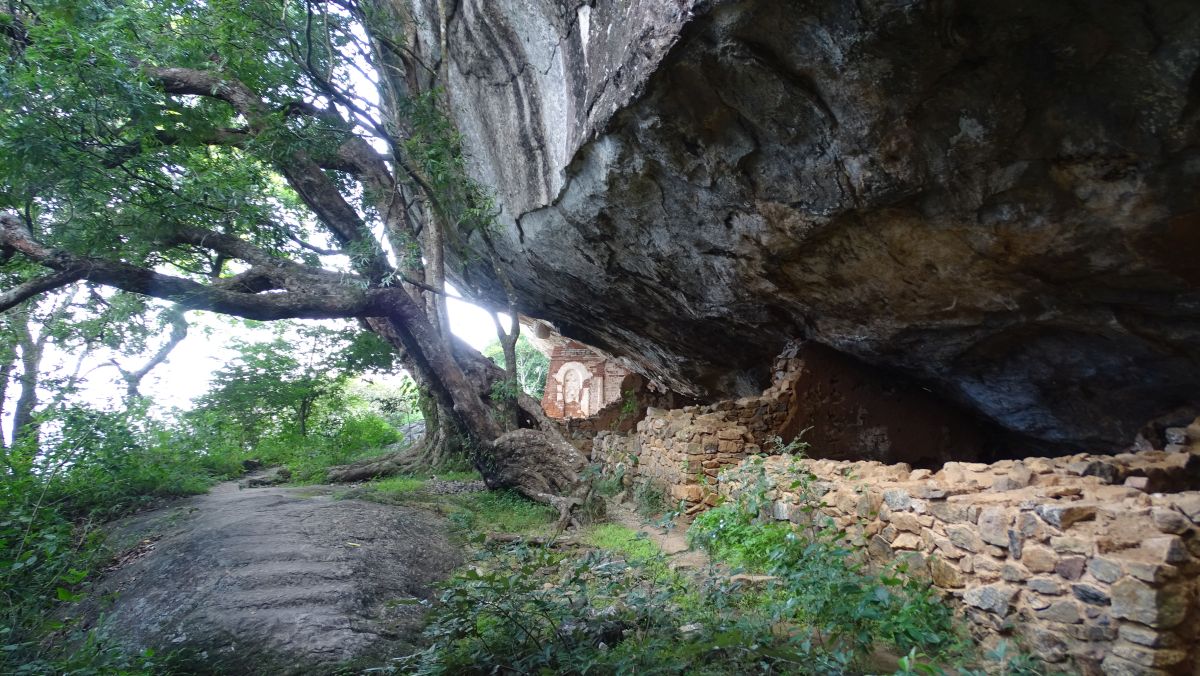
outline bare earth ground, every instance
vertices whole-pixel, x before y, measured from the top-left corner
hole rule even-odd
[[[120,554],[111,570],[99,581],[81,617],[86,625],[98,623],[106,637],[133,649],[152,647],[160,654],[177,650],[187,657],[188,670],[198,673],[274,674],[331,672],[338,664],[377,662],[381,656],[403,654],[420,631],[422,608],[414,601],[431,597],[433,583],[446,578],[462,559],[462,552],[448,538],[444,519],[425,511],[353,500],[333,500],[330,487],[277,487],[240,489],[235,482],[226,482],[201,495],[118,522],[109,541]]]

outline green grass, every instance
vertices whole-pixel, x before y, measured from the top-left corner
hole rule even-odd
[[[662,554],[660,548],[645,535],[625,526],[610,523],[597,525],[590,527],[582,539],[586,543],[597,548],[620,553],[629,561],[642,561],[656,557]]]
[[[462,537],[491,532],[536,535],[547,534],[557,518],[557,511],[549,506],[533,502],[511,490],[485,491],[438,495],[425,490],[431,475],[404,475],[373,481],[354,489],[337,494],[336,498],[356,498],[389,504],[404,505],[435,512],[448,517],[455,534]],[[472,481],[480,479],[476,472],[457,471],[432,473],[441,481]]]
[[[533,502],[511,490],[500,490],[442,496],[451,507],[450,518],[455,525],[469,532],[487,532],[520,533],[533,535],[547,533],[557,518],[557,511],[549,506]]]
[[[390,496],[396,496],[420,490],[425,486],[427,479],[411,476],[401,475],[378,480],[371,483],[372,490],[380,494]]]
[[[675,580],[678,574],[669,567],[661,548],[644,534],[622,525],[608,523],[591,526],[582,538],[583,542],[602,550],[618,554],[630,564],[643,568],[651,578],[661,583]]]
[[[450,471],[400,475],[379,479],[369,482],[365,488],[370,492],[385,500],[396,498],[401,495],[423,491],[430,480],[465,482],[482,480],[478,472],[472,471]]]

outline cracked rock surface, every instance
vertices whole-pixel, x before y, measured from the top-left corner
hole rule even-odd
[[[644,0],[465,0],[451,4],[447,89],[475,177],[495,189],[503,227],[496,244],[525,314],[551,321],[566,335],[603,348],[680,393],[707,399],[759,391],[772,357],[787,338],[808,338],[893,374],[902,374],[1012,432],[1032,446],[1060,444],[1101,450],[1127,444],[1145,420],[1197,403],[1200,355],[1200,5],[1186,0],[1102,1],[1079,4],[1018,0],[1006,3]],[[502,288],[476,252],[457,261],[460,281],[499,299]],[[413,0],[422,50],[438,51],[433,0]]]
[[[183,668],[192,664],[206,673],[273,674],[332,673],[338,665],[406,654],[421,631],[423,609],[413,601],[432,597],[434,583],[446,578],[461,561],[461,552],[447,540],[444,519],[420,510],[329,497],[327,487],[272,487],[241,490],[229,481],[204,494],[119,522],[110,541],[121,547],[140,541],[96,586],[84,621],[100,621],[103,636],[135,650],[152,648],[160,655],[178,651]],[[100,600],[115,597],[110,606]]]

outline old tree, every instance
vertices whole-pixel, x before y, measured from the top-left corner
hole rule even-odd
[[[494,385],[512,377],[450,335],[444,310],[448,264],[473,241],[488,252],[493,208],[484,189],[467,179],[457,141],[438,88],[440,60],[423,53],[402,4],[383,0],[139,1],[135,0],[9,0],[0,11],[2,105],[0,109],[0,309],[9,310],[40,294],[81,282],[163,299],[183,309],[199,309],[259,320],[351,317],[395,347],[403,363],[430,395],[430,432],[421,453],[390,463],[435,459],[457,441],[492,487],[511,486],[566,513],[577,503],[583,460],[529,396],[493,397]],[[512,326],[500,332],[510,350],[517,333],[514,308]],[[458,278],[458,286],[470,291],[472,280]]]

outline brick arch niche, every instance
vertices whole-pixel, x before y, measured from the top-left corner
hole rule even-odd
[[[594,415],[607,405],[621,397],[620,385],[628,371],[585,345],[572,341],[568,341],[563,344],[555,346],[550,356],[550,363],[543,400],[543,408],[548,416],[556,418],[582,418]]]

